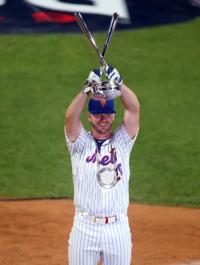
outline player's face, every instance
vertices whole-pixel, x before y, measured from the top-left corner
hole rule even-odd
[[[112,125],[115,115],[116,114],[89,114],[88,117],[89,120],[93,130],[100,134],[103,134],[110,133],[112,129]]]

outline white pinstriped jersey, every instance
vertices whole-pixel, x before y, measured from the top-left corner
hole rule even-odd
[[[126,212],[129,204],[129,181],[130,175],[129,160],[131,151],[137,137],[136,135],[132,140],[128,134],[123,123],[122,123],[120,127],[116,130],[111,138],[106,140],[102,145],[99,154],[97,158],[97,145],[91,133],[82,128],[79,136],[74,143],[70,141],[65,132],[66,143],[71,156],[72,170],[74,189],[74,201],[76,209],[80,211],[86,212],[92,215],[103,216],[112,216]],[[97,180],[98,164],[97,159],[99,159],[100,168],[107,167],[113,167],[114,159],[117,171],[120,177],[116,185],[109,189],[102,188]],[[114,149],[115,159],[113,156],[113,151]]]

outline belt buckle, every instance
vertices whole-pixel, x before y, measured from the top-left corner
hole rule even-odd
[[[101,217],[95,216],[94,219],[94,223],[103,224],[104,224],[108,223],[108,217]],[[107,219],[106,220],[106,218],[107,218]],[[107,221],[107,222],[106,223],[106,221]]]
[[[94,222],[98,224],[104,224],[105,222],[104,223],[104,218],[102,217],[95,216],[94,218]]]
[[[94,219],[94,223],[102,224],[106,224],[110,223],[111,222],[116,222],[117,220],[117,216],[109,217],[108,216],[102,217],[95,216]],[[110,222],[109,221],[110,219]]]

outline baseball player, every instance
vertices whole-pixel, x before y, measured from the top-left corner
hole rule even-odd
[[[102,74],[98,68],[91,71],[87,80],[86,86],[73,100],[66,110],[65,136],[68,149],[70,153],[71,157],[74,191],[75,216],[72,229],[69,237],[68,260],[69,265],[96,265],[100,259],[104,265],[129,265],[131,262],[131,255],[132,243],[131,236],[127,214],[127,210],[129,202],[129,180],[130,176],[129,159],[132,148],[136,140],[139,129],[139,115],[140,109],[138,100],[135,94],[123,83],[118,71],[109,65],[106,69],[106,75],[110,83],[118,84],[110,89],[106,89],[100,79]],[[124,110],[124,116],[120,126],[113,132],[112,126],[115,116],[114,98],[120,95]],[[91,131],[86,131],[81,123],[80,116],[86,104],[88,96],[90,96],[88,107],[88,119],[91,126]],[[97,86],[93,84],[102,84]]]

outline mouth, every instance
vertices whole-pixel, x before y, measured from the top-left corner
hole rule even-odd
[[[100,123],[100,125],[99,123],[100,127],[107,128],[105,127],[109,127],[109,123]]]

